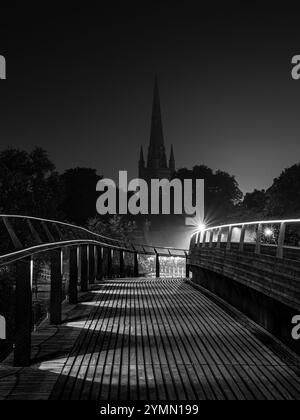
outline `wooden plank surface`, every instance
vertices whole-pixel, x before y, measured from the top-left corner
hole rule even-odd
[[[273,399],[300,399],[300,360],[266,332],[233,309],[204,291],[198,290],[182,279],[129,279],[104,282],[93,289],[77,306],[70,310],[63,325],[51,334],[50,327],[38,332],[34,338],[34,349],[40,349],[31,368],[13,371],[7,364],[0,370],[0,399],[20,399],[105,400],[198,400],[228,399],[232,400]]]

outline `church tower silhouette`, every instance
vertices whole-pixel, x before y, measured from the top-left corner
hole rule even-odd
[[[167,165],[167,157],[164,139],[159,90],[157,77],[155,77],[154,93],[153,100],[152,115],[151,128],[150,143],[148,151],[147,166],[145,161],[143,147],[141,147],[139,166],[139,178],[149,182],[153,179],[171,179],[176,169],[173,145],[169,162]]]

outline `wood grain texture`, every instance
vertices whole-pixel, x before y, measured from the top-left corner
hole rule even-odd
[[[57,328],[54,338],[47,338],[46,328],[33,337],[33,345],[36,349],[38,339],[43,342],[32,366],[7,377],[10,368],[6,365],[0,372],[0,399],[42,399],[115,401],[120,400],[169,400],[259,400],[300,399],[300,360],[267,333],[237,312],[216,301],[181,279],[130,279],[125,280],[108,281],[97,286],[87,295],[82,295],[80,303],[69,312],[63,324]]]

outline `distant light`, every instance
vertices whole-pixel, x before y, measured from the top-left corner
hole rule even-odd
[[[206,225],[203,223],[201,223],[198,225],[198,229],[200,232],[204,232],[206,229]]]
[[[266,228],[264,232],[264,234],[266,237],[270,237],[273,236],[274,232],[271,228]]]

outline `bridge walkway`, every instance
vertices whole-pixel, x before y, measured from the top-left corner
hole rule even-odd
[[[64,323],[57,327],[44,326],[33,336],[33,363],[30,368],[18,369],[9,367],[9,361],[0,368],[0,399],[51,399],[74,400],[144,400],[269,399],[300,399],[300,360],[266,332],[241,314],[205,291],[196,289],[183,279],[126,279],[103,282],[87,294],[81,296],[81,304],[66,309]]]

